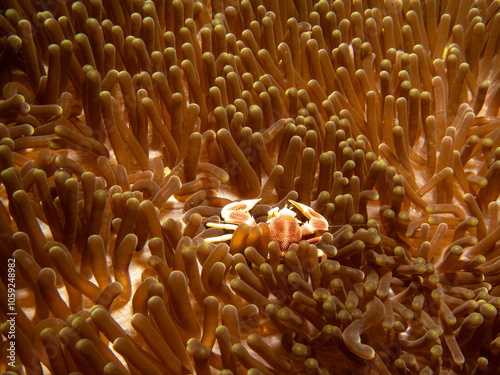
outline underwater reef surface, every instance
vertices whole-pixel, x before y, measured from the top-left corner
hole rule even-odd
[[[496,0],[318,0],[223,0],[26,1],[0,0],[0,307],[0,371],[5,374],[319,374],[500,374],[500,129],[500,2]],[[230,227],[225,216],[230,207],[249,221]]]

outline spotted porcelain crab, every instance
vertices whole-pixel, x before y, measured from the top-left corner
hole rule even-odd
[[[329,225],[326,219],[310,207],[290,199],[289,202],[305,215],[308,221],[303,223],[296,218],[296,213],[291,208],[285,207],[281,209],[277,207],[272,209],[268,212],[267,224],[270,232],[271,241],[277,241],[283,254],[291,244],[296,243],[303,239],[307,239],[311,242],[317,241],[319,238],[314,236],[319,232],[328,231]],[[225,223],[208,223],[207,225],[213,227],[219,227],[225,229],[234,230],[239,224],[246,224],[252,227],[258,224],[249,212],[261,199],[254,199],[235,202],[230,203],[222,208],[221,215]],[[209,238],[205,241],[212,242],[221,241],[229,239],[231,235],[226,236]]]

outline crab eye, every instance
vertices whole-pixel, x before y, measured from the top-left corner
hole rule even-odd
[[[268,220],[276,216],[276,215],[279,210],[279,209],[280,208],[276,207],[272,209],[268,212]]]

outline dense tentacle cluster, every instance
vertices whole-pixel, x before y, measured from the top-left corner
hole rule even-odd
[[[352,0],[240,0],[125,0],[92,0],[41,2],[4,0],[0,15],[0,214],[2,354],[7,350],[9,332],[15,328],[17,356],[13,368],[1,356],[0,369],[6,373],[51,374],[280,374],[431,374],[435,373],[492,374],[500,372],[500,188],[500,2],[495,0]],[[290,198],[313,208],[328,220],[330,228],[314,246],[305,241],[291,245],[283,259],[264,222],[270,209],[285,206]],[[223,229],[206,227],[207,221],[220,221],[221,208],[233,200],[259,197],[261,201],[251,210],[257,226],[239,225],[228,243],[210,244],[203,239],[223,235]],[[7,258],[16,260],[16,326],[11,327],[8,321]]]

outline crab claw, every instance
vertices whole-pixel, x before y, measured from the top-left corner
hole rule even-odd
[[[309,221],[302,225],[301,229],[302,231],[302,236],[306,236],[314,233],[328,231],[329,225],[326,219],[320,214],[315,211],[310,207],[295,201],[289,200],[290,204],[291,203],[305,215]]]
[[[221,213],[222,218],[227,222],[235,224],[246,224],[252,227],[257,225],[254,219],[249,212],[261,199],[255,199],[251,200],[246,200],[230,203],[223,207]]]

